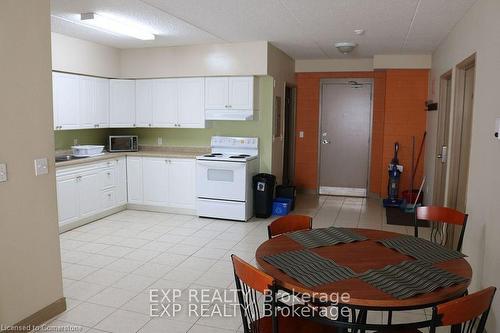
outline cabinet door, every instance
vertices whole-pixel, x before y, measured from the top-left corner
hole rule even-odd
[[[191,159],[170,159],[168,175],[169,206],[182,208],[193,209],[195,208],[195,200],[196,196],[195,189],[195,160]]]
[[[105,128],[109,127],[109,100],[110,94],[109,83],[109,79],[93,78],[94,82],[94,86],[95,102],[95,124],[100,128]]]
[[[127,173],[126,158],[121,158],[117,160],[115,168],[116,172],[115,173],[115,202],[117,206],[127,204]]]
[[[95,109],[95,94],[96,90],[94,78],[82,76],[78,76],[79,90],[79,128],[94,128],[96,124]]]
[[[178,79],[178,123],[180,127],[189,128],[205,128],[204,92],[204,78],[184,78],[182,79]]]
[[[205,79],[205,109],[226,109],[229,99],[229,79],[226,77],[211,77]]]
[[[110,80],[110,127],[135,127],[135,80]]]
[[[230,110],[239,110],[243,109],[244,110],[253,109],[253,98],[254,94],[253,89],[253,77],[230,77],[229,80],[229,99],[228,106]]]
[[[136,80],[136,127],[152,127],[153,119],[153,88],[154,80]]]
[[[178,106],[177,79],[160,79],[154,80],[153,95],[153,127],[174,127],[177,123],[177,110]]]
[[[75,129],[79,128],[79,83],[78,76],[74,75],[59,73],[53,73],[53,97],[54,129]]]
[[[145,158],[143,160],[143,181],[144,205],[165,206],[168,204],[168,160],[163,158]]]
[[[58,215],[59,225],[61,225],[75,221],[79,218],[79,208],[78,204],[79,200],[78,191],[78,186],[76,176],[70,176],[66,177],[57,177],[57,195]]]
[[[128,199],[128,203],[138,204],[142,204],[144,200],[143,197],[143,157],[127,157],[127,177]]]
[[[97,172],[81,175],[77,182],[78,184],[79,206],[80,219],[82,218],[94,215],[100,212],[101,208],[101,187],[99,173]]]

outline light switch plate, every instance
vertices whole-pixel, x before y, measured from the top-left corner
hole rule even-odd
[[[6,182],[8,178],[7,177],[7,165],[4,163],[0,163],[0,182]]]
[[[158,145],[162,145],[163,143],[163,138],[160,136],[158,136],[157,139],[157,143]]]
[[[38,176],[48,174],[48,162],[47,158],[40,158],[42,159],[37,159],[33,162],[35,162],[35,175]]]
[[[304,138],[304,131],[299,131],[299,138]]]

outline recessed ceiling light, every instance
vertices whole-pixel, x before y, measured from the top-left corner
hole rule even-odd
[[[121,22],[111,17],[105,15],[93,13],[81,13],[81,22],[89,25],[93,27],[101,29],[111,33],[127,36],[143,40],[155,40],[155,35],[151,33],[148,29],[140,25],[128,22],[127,23]]]
[[[346,42],[338,42],[340,43],[335,43],[334,45],[341,53],[346,54],[347,54],[353,51],[354,48],[358,46],[357,45],[356,43]]]
[[[366,32],[365,31],[364,29],[356,29],[355,31],[354,29],[354,33],[357,35],[362,35]]]

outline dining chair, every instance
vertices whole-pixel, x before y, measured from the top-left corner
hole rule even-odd
[[[427,221],[440,223],[444,223],[454,225],[461,226],[461,230],[460,235],[457,246],[457,250],[460,252],[462,248],[463,241],[468,217],[468,215],[453,209],[445,207],[431,206],[416,207],[416,219],[414,229],[415,227],[415,237],[418,237],[418,226],[417,221]],[[431,241],[433,237],[431,234]]]
[[[231,256],[234,270],[235,280],[243,325],[243,331],[246,333],[305,333],[313,332],[324,333],[333,333],[337,330],[333,327],[296,316],[282,316],[278,310],[278,304],[276,294],[278,289],[278,285],[272,277],[249,264],[233,254]],[[262,301],[271,301],[270,308],[271,314],[266,316],[262,308]]]
[[[275,220],[270,224],[268,226],[268,238],[270,239],[285,233],[295,231],[304,230],[308,230],[312,229],[312,217],[303,215],[286,215]]]
[[[433,308],[433,312],[431,322],[429,329],[429,333],[435,333],[438,327],[451,327],[450,333],[484,333],[488,316],[494,296],[496,291],[496,287],[490,287],[478,292],[444,303]],[[381,333],[419,333],[422,331],[416,330],[407,330],[403,329],[399,330],[393,330],[389,329],[378,332]]]

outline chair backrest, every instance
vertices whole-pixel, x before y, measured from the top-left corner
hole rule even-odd
[[[483,290],[437,306],[434,310],[433,319],[434,324],[430,331],[435,333],[435,328],[439,326],[451,326],[455,328],[451,332],[459,332],[468,333],[470,332],[483,333],[492,302],[496,291],[496,287],[490,287]]]
[[[308,230],[312,229],[312,219],[310,216],[300,215],[288,215],[279,218],[272,222],[268,227],[268,235],[269,239],[288,232],[303,230]]]
[[[461,251],[464,236],[468,217],[468,215],[456,210],[449,208],[445,207],[433,206],[423,206],[416,208],[416,220],[421,220],[451,224],[461,226],[461,230],[459,240],[457,246],[457,250]],[[418,237],[418,226],[415,222],[415,237]]]
[[[274,315],[276,283],[272,277],[254,267],[235,255],[231,255],[234,270],[236,286],[237,290],[244,330],[245,333],[257,333],[261,331],[260,325],[262,321],[258,320],[263,317],[258,302],[261,294],[270,296],[272,301],[272,319],[273,332],[277,331],[277,321]]]

